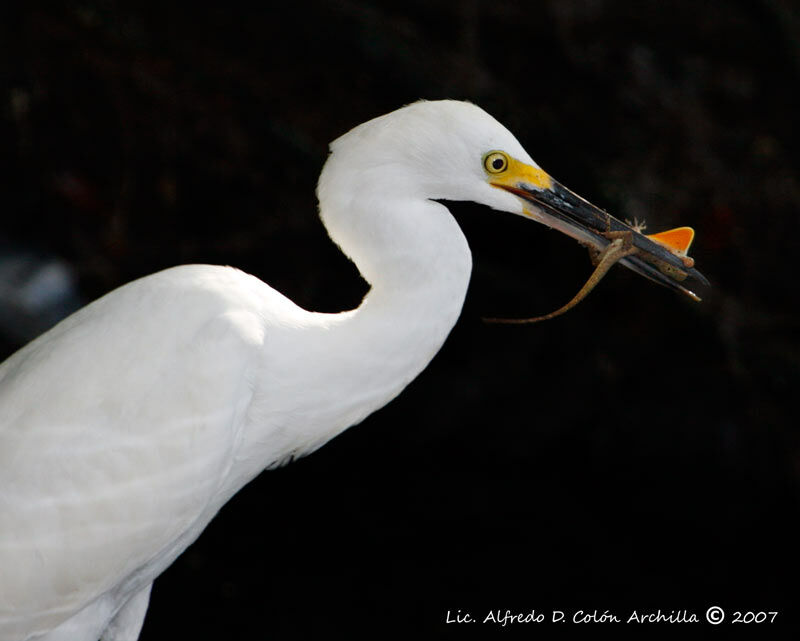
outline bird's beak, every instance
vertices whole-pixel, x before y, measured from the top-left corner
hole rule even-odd
[[[632,250],[619,261],[630,269],[662,285],[698,300],[697,296],[681,283],[693,280],[707,286],[709,281],[694,267],[694,261],[686,255],[694,235],[692,228],[685,227],[651,235],[641,233],[642,226],[626,224],[590,203],[554,180],[542,170],[514,160],[508,171],[489,180],[492,186],[511,192],[523,200],[525,215],[574,238],[594,251],[602,253],[616,238],[624,238]]]

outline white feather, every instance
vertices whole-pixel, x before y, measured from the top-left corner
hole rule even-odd
[[[481,162],[486,151],[501,149],[532,165],[529,157],[506,129],[474,105],[446,101],[418,103],[360,126],[334,142],[318,188],[322,218],[334,241],[354,260],[373,287],[359,309],[339,314],[310,313],[300,308],[256,278],[231,268],[197,265],[172,268],[125,285],[84,308],[9,358],[0,368],[0,638],[11,641],[36,638],[93,641],[104,631],[107,639],[137,638],[152,581],[196,538],[221,507],[242,486],[267,467],[310,452],[392,399],[424,368],[442,344],[459,315],[469,279],[471,259],[467,243],[446,208],[430,199],[470,199],[520,214],[522,205],[513,195],[488,186]]]

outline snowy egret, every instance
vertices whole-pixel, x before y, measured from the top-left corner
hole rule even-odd
[[[147,608],[152,582],[192,543],[225,502],[260,472],[313,451],[396,396],[432,360],[459,316],[471,272],[471,256],[466,240],[442,200],[469,200],[546,223],[599,250],[606,268],[618,260],[654,280],[687,294],[680,281],[703,278],[683,255],[687,238],[650,238],[620,222],[565,189],[537,166],[510,132],[475,105],[452,101],[418,102],[358,126],[333,142],[318,184],[320,215],[331,237],[356,264],[372,288],[357,309],[336,314],[307,312],[256,278],[229,267],[193,265],[175,267],[129,283],[86,306],[9,358],[0,368],[0,639],[9,640],[121,641],[137,639]]]

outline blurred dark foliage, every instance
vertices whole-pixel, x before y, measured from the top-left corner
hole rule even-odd
[[[88,1],[63,3],[7,3],[0,11],[0,232],[9,242],[60,257],[73,266],[85,301],[144,274],[187,261],[231,264],[256,274],[306,307],[329,312],[357,305],[367,287],[330,242],[316,215],[315,184],[329,141],[359,123],[422,97],[474,100],[507,125],[547,172],[622,219],[646,219],[651,232],[689,223],[698,230],[693,256],[713,284],[695,305],[618,267],[586,302],[562,318],[531,327],[486,326],[482,315],[534,315],[555,309],[574,293],[591,270],[584,251],[569,239],[522,220],[462,204],[453,206],[476,254],[473,282],[461,321],[430,368],[396,401],[310,457],[259,478],[229,504],[201,538],[156,583],[142,639],[473,638],[553,634],[559,628],[444,625],[446,610],[615,610],[688,609],[702,615],[708,607],[780,611],[776,625],[721,627],[762,639],[797,625],[800,446],[796,398],[800,381],[796,273],[791,261],[800,256],[799,94],[800,10],[790,0],[644,0],[331,2],[195,5]],[[710,626],[650,626],[636,635],[708,634]],[[609,628],[569,625],[560,632],[595,637]],[[20,346],[6,337],[5,354]]]

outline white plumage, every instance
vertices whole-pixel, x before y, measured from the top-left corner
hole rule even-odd
[[[493,182],[484,160],[488,151],[501,150],[529,171],[540,171],[513,136],[480,108],[463,102],[420,102],[364,124],[334,142],[318,186],[321,216],[333,240],[353,259],[372,288],[358,309],[337,314],[308,313],[256,278],[232,268],[201,265],[180,266],[128,283],[79,311],[10,357],[0,368],[0,639],[11,641],[34,639],[82,641],[137,639],[153,581],[195,539],[228,499],[264,469],[310,452],[392,399],[424,368],[442,344],[461,311],[472,265],[467,243],[447,208],[433,199],[471,200],[502,210],[542,219],[542,213],[525,199]]]

